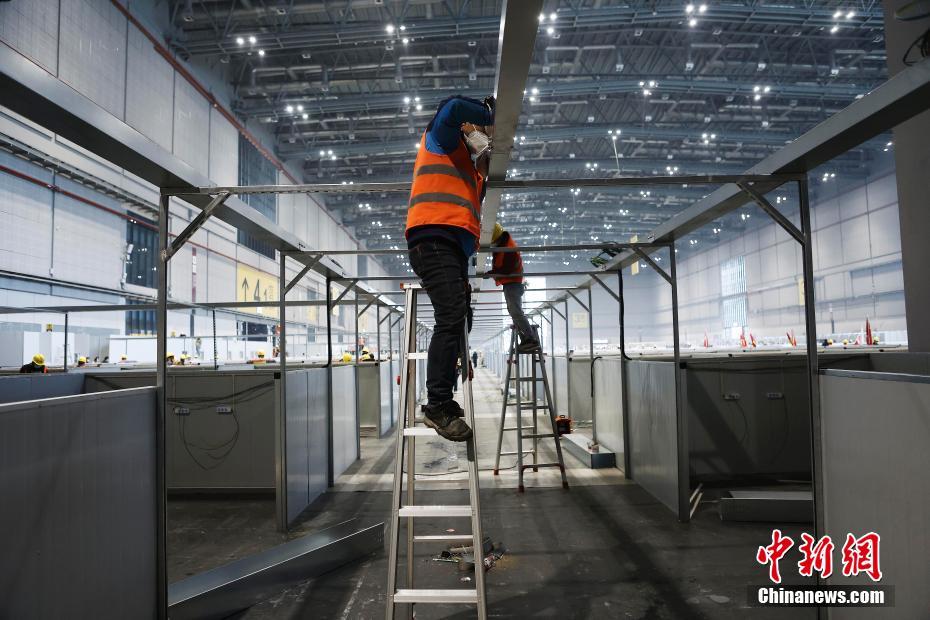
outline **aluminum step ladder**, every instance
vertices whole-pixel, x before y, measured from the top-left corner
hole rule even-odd
[[[467,329],[463,332],[462,363],[462,377],[465,420],[474,432],[472,438],[466,442],[469,504],[460,505],[424,505],[415,503],[415,443],[418,436],[438,436],[435,430],[424,425],[417,425],[416,374],[416,360],[426,359],[426,352],[416,352],[416,304],[421,284],[405,284],[405,319],[404,334],[401,345],[401,377],[399,395],[399,409],[391,521],[390,526],[386,619],[393,620],[397,605],[408,604],[404,617],[413,618],[415,604],[476,604],[478,619],[487,619],[485,580],[482,552],[475,553],[474,589],[424,589],[415,587],[414,574],[414,549],[417,545],[455,542],[463,545],[472,544],[474,550],[483,550],[479,497],[478,467],[476,454],[477,432],[474,421],[474,408],[471,379],[469,373]],[[471,518],[471,534],[414,535],[414,521],[424,518],[455,518]],[[403,588],[397,588],[397,576],[401,518],[406,518],[406,580]],[[406,489],[402,483],[406,475]]]
[[[540,348],[530,354],[521,354],[517,352],[517,330],[511,325],[511,337],[505,375],[503,401],[497,446],[497,452],[493,474],[499,476],[500,460],[501,456],[516,456],[518,469],[518,491],[524,492],[524,470],[532,468],[535,473],[542,467],[560,467],[563,488],[569,488],[565,469],[561,446],[545,363],[545,355]],[[539,463],[539,439],[554,438],[557,462]],[[516,451],[502,451],[504,432],[516,431]],[[551,432],[540,432],[538,418],[541,409],[548,412]],[[514,408],[515,426],[507,426],[507,414],[510,407]],[[524,412],[530,412],[531,418],[530,423],[524,426]],[[523,387],[529,383],[528,400],[523,398]],[[532,449],[523,449],[524,440],[532,440]],[[524,464],[524,457],[527,453],[532,455],[532,462]],[[510,399],[511,384],[514,384],[515,400]],[[542,394],[538,393],[540,378],[543,386]],[[539,342],[538,326],[533,326]],[[524,428],[532,430],[530,434],[524,434]],[[543,397],[543,403],[539,402],[539,397]]]

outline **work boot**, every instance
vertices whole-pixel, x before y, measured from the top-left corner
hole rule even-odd
[[[426,405],[422,407],[425,425],[435,429],[439,435],[451,441],[458,442],[466,441],[472,437],[473,433],[467,424],[459,416],[463,415],[462,408],[452,399],[437,405]]]
[[[534,339],[528,339],[522,341],[517,347],[517,352],[523,354],[533,353],[539,351],[541,347],[540,343]]]

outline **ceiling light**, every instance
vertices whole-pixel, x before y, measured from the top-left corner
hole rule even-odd
[[[388,34],[393,34],[395,30],[395,28],[392,24],[388,24],[385,29]]]
[[[694,8],[695,8],[693,4],[687,4],[685,8],[685,13],[690,14],[694,12]]]
[[[405,45],[407,45],[409,42],[409,38],[406,38],[406,37],[402,39],[402,43]]]
[[[846,19],[849,20],[850,20],[855,17],[856,14],[855,11],[851,10],[846,14]]]
[[[759,101],[761,99],[761,95],[757,94],[753,96],[755,101]]]
[[[544,22],[546,18],[546,17],[544,13],[540,13],[538,19],[540,22]]]
[[[404,104],[409,104],[411,100],[409,96],[405,96],[403,100]]]
[[[400,31],[405,31],[406,29],[405,25],[402,25],[399,27]]]
[[[265,51],[262,49],[260,49],[258,50],[258,54],[261,58],[262,57],[265,55]]]
[[[760,86],[757,85],[753,87],[753,92],[757,92],[756,93],[760,91]]]
[[[251,44],[255,44],[257,41],[255,36],[254,35],[250,35],[248,38],[249,43]]]
[[[839,29],[839,26],[835,25],[831,27],[830,32],[831,34],[835,34]]]
[[[697,19],[693,18],[691,18],[688,23],[690,27],[695,27],[697,24]]]
[[[236,43],[241,46],[242,44],[243,46],[245,42],[244,38],[240,36],[236,38]]]
[[[297,109],[300,113],[301,112],[304,110],[304,106],[299,104],[298,106],[297,104]]]
[[[549,19],[552,21],[556,21],[557,17],[557,13],[553,12],[551,14],[550,12]]]
[[[294,111],[294,107],[291,105],[287,105],[285,109],[287,111],[285,112],[291,113]]]
[[[324,157],[326,154],[325,150],[320,150],[320,152],[319,153],[321,157]]]
[[[333,151],[332,150],[328,150],[327,153],[329,155],[333,155]]]
[[[302,115],[302,119],[305,120],[306,120],[310,117],[309,116],[307,113],[303,113]]]
[[[420,98],[419,96],[415,96],[414,99],[415,102],[420,102]]]
[[[417,104],[416,106],[416,110],[421,112],[423,107],[422,104]]]
[[[764,93],[769,93],[771,89],[771,87],[769,86],[765,86],[763,90]]]
[[[833,14],[833,18],[836,19],[838,19],[842,17],[843,14],[842,11],[838,10]]]
[[[546,33],[551,36],[555,33],[555,29],[553,27],[549,27],[546,29]]]
[[[701,4],[698,9],[699,13],[705,13],[707,9],[707,5],[705,4]]]
[[[531,93],[534,95],[538,95],[539,93],[539,92],[538,88],[534,87],[531,89]]]
[[[331,159],[332,161],[336,161],[337,160],[337,156],[333,155],[331,155]]]

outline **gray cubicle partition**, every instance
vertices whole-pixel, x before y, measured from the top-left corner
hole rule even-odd
[[[625,441],[623,423],[623,395],[622,358],[618,357],[597,358],[594,364],[595,393],[594,410],[597,423],[597,435],[598,443],[616,454],[616,465],[622,468],[624,461]]]
[[[357,365],[356,372],[358,384],[357,396],[358,400],[358,407],[359,427],[362,434],[378,437],[382,434],[381,423],[381,390],[382,382],[379,362],[362,362]]]
[[[394,397],[395,375],[394,368],[395,362],[391,360],[379,362],[380,385],[379,428],[379,436],[386,434],[394,425],[393,403]]]
[[[568,366],[571,375],[568,379],[571,417],[577,422],[590,424],[592,419],[591,378],[591,359],[585,355],[572,357]]]
[[[678,515],[680,521],[687,521],[689,517],[688,502],[690,494],[687,464],[687,430],[677,415],[676,409],[675,364],[670,361],[645,361],[635,360],[626,362],[628,398],[628,429],[630,435],[627,448],[630,452],[630,469],[629,476]]]
[[[0,403],[8,403],[81,394],[84,390],[84,378],[82,374],[76,373],[67,373],[41,374],[32,374],[12,375],[0,377]]]
[[[166,421],[166,444],[167,488],[173,492],[276,492],[276,418],[278,409],[275,368],[237,370],[181,369],[170,372],[167,381],[169,410]],[[86,373],[85,391],[91,392],[155,384],[155,374],[151,370]]]
[[[327,371],[324,367],[288,372],[286,384],[287,401],[286,416],[286,518],[288,525],[327,488],[328,468],[327,409]]]
[[[840,548],[849,532],[858,537],[873,531],[881,536],[880,564],[883,575],[881,583],[895,587],[893,608],[834,608],[829,611],[830,620],[863,619],[907,619],[928,617],[930,565],[927,560],[930,551],[930,449],[930,376],[839,370],[823,370],[820,377],[822,440],[822,484],[824,505],[816,507],[824,515],[825,530]],[[838,585],[872,584],[868,576],[845,577],[837,572],[827,582]]]
[[[558,413],[564,415],[570,415],[568,404],[568,387],[567,360],[564,356],[560,357],[552,356],[550,358],[553,377],[551,381],[553,392],[553,399]]]
[[[356,407],[355,376],[356,369],[354,365],[345,365],[332,367],[333,437],[333,452],[332,459],[334,476],[337,477],[359,458],[358,429],[358,420]]]
[[[0,494],[3,504],[0,515],[0,618],[154,618],[156,602],[155,388],[142,388],[46,399],[0,405]]]

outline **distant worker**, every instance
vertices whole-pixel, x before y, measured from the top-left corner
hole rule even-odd
[[[256,351],[256,357],[248,362],[254,365],[259,364],[265,364],[267,360],[266,359],[266,355],[265,351],[260,349]]]
[[[47,373],[48,371],[45,361],[44,355],[40,353],[36,353],[33,357],[31,362],[23,365],[20,369],[19,373]]]
[[[119,361],[120,363],[129,361],[127,355],[123,354],[122,353],[119,357]]]
[[[175,365],[175,358],[176,360],[174,353],[170,352],[169,351],[166,355],[166,364],[169,366]]]
[[[478,366],[478,353],[477,351],[473,351],[471,356],[473,368]]]
[[[79,356],[77,360],[77,366],[78,368],[87,366],[87,358],[84,356]]]
[[[188,362],[190,358],[190,356],[184,353],[182,353],[179,358],[178,361],[178,365],[188,365]]]
[[[358,361],[374,361],[375,359],[367,347],[362,349],[361,354]]]
[[[349,363],[353,361],[353,355],[348,351],[350,350],[347,350],[343,353],[342,360],[345,363]]]
[[[453,387],[456,381],[456,363],[460,357],[469,306],[468,258],[474,254],[480,231],[480,210],[484,196],[494,118],[495,98],[489,95],[483,102],[460,96],[453,96],[441,101],[419,142],[408,208],[405,233],[411,267],[421,281],[433,307],[435,326],[428,350],[426,384],[429,402],[422,408],[426,423],[445,438],[454,441],[465,441],[472,437],[472,431],[462,419],[464,411],[453,399]]]
[[[530,323],[524,314],[522,303],[525,288],[523,275],[523,265],[520,251],[512,252],[494,252],[490,274],[518,274],[494,276],[495,284],[502,286],[509,314],[520,337],[520,342],[517,347],[518,353],[530,353],[540,349],[540,344]],[[503,229],[499,223],[495,223],[492,235],[492,248],[517,248],[518,246],[509,233]]]

